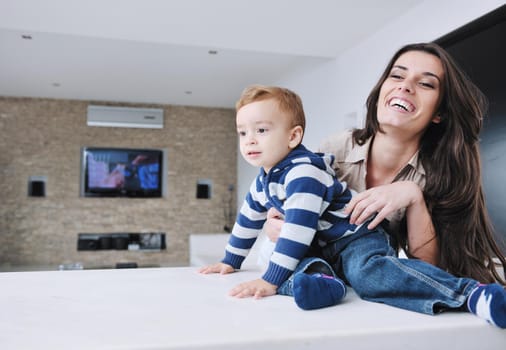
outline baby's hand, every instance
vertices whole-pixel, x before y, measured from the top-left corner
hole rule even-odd
[[[275,295],[277,291],[277,286],[266,281],[262,279],[257,279],[251,281],[245,282],[240,284],[234,288],[229,292],[229,295],[240,298],[253,297],[257,299],[264,297]]]
[[[206,274],[215,273],[226,274],[234,272],[235,270],[232,266],[227,264],[223,263],[220,262],[215,264],[202,267],[199,269],[199,273]]]

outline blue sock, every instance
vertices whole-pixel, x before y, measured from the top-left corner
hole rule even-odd
[[[294,276],[293,285],[293,292],[295,301],[298,306],[304,310],[308,310],[321,308],[336,305],[343,299],[346,293],[346,286],[341,280],[324,274],[309,274],[301,273]]]
[[[503,286],[495,283],[493,284],[484,284],[480,285],[473,290],[467,300],[467,306],[469,311],[488,322],[501,328],[506,328],[506,291]]]

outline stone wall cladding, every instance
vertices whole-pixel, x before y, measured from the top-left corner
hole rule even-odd
[[[192,232],[222,232],[225,224],[224,205],[230,195],[229,185],[236,187],[237,147],[234,110],[167,105],[145,105],[89,101],[0,97],[0,196],[0,266],[39,266],[56,267],[60,264],[80,262],[87,268],[111,267],[120,262],[135,262],[140,266],[183,266],[189,263],[188,235]],[[79,196],[81,148],[85,146],[144,148],[162,148],[168,151],[167,197],[153,199],[105,198],[85,198]],[[90,127],[86,125],[87,104],[156,108],[164,109],[164,129]],[[77,237],[79,233],[166,232],[167,249],[157,252],[108,250],[89,252],[77,251]],[[29,176],[47,176],[46,197],[28,197],[27,190]],[[212,199],[196,199],[196,184],[199,179],[209,179],[213,182]]]

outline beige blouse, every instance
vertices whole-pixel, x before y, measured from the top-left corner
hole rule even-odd
[[[350,188],[358,192],[366,191],[367,159],[371,143],[371,139],[362,145],[354,144],[353,143],[351,130],[336,133],[330,136],[323,141],[318,151],[325,153],[332,153],[335,157],[333,167],[339,180],[347,183]],[[418,158],[418,151],[400,172],[401,176],[396,178],[397,181],[404,180],[409,180],[415,182],[423,189],[425,182],[425,172],[421,162]],[[397,231],[399,227],[400,222],[405,215],[405,208],[397,211],[386,218],[390,221],[389,231]]]

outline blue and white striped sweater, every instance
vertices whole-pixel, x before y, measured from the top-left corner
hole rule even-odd
[[[252,184],[240,211],[230,237],[223,262],[229,264],[235,268],[239,268],[263,227],[268,209],[274,207],[284,215],[285,221],[267,269],[262,278],[271,283],[278,286],[286,280],[306,253],[314,240],[324,243],[353,233],[359,227],[350,224],[342,210],[352,197],[352,193],[347,186],[336,179],[332,168],[333,156],[312,153],[301,144],[267,174],[262,169]]]

